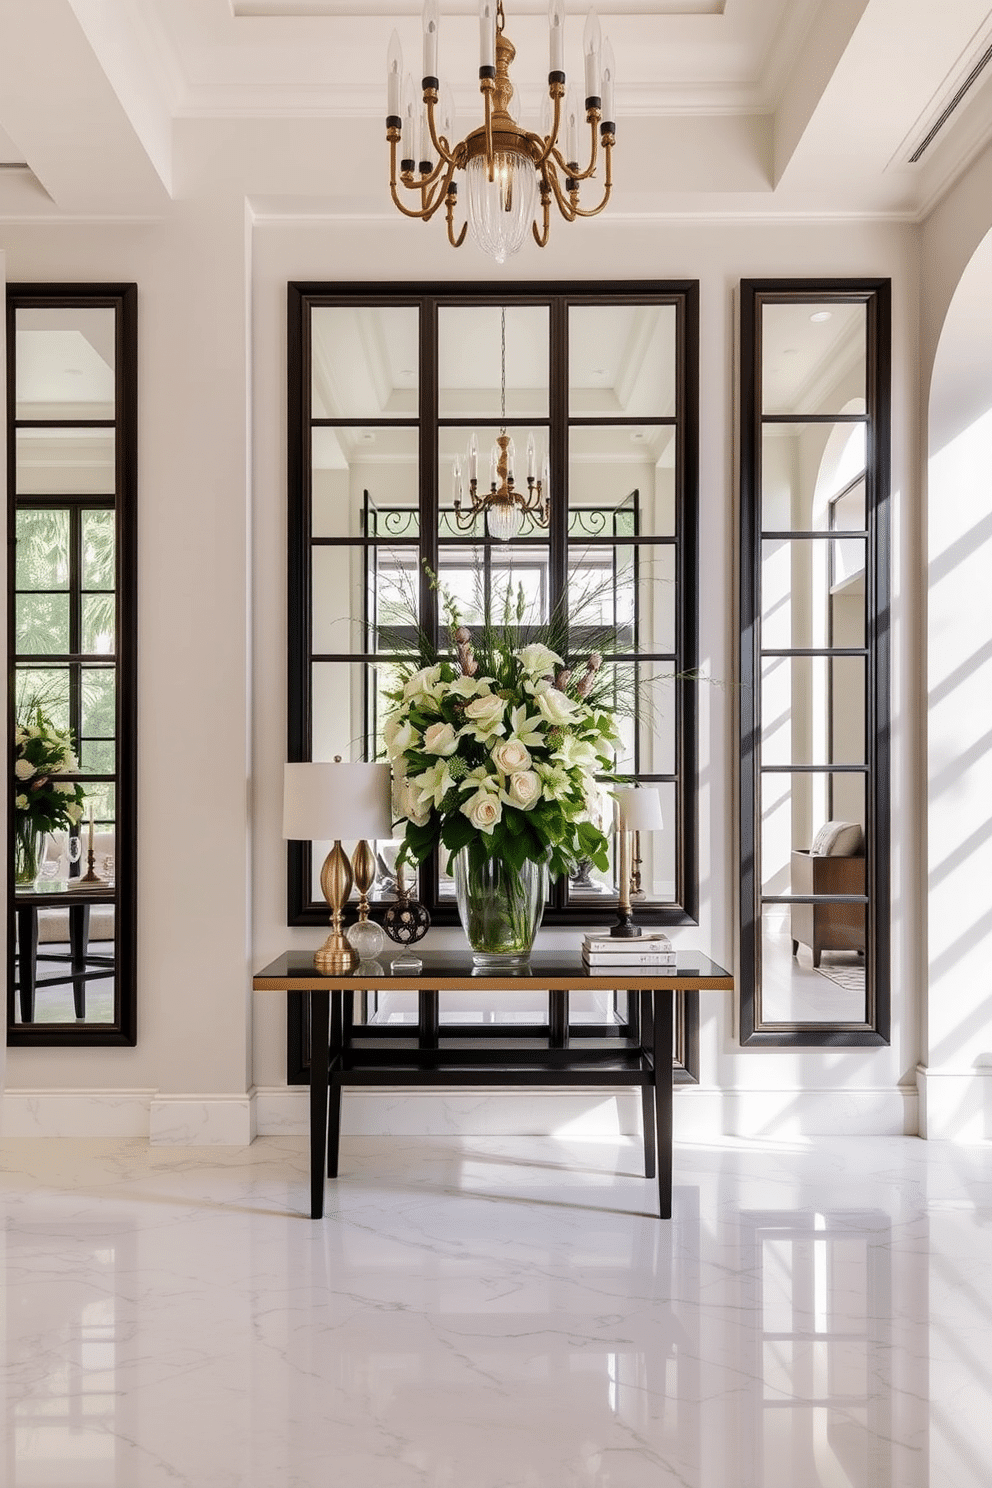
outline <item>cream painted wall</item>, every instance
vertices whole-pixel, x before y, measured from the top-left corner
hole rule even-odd
[[[931,293],[922,315],[923,387],[930,400],[920,421],[927,432],[927,742],[928,838],[926,859],[928,916],[925,948],[930,993],[923,1028],[920,1079],[922,1122],[929,1137],[987,1138],[992,1132],[992,927],[988,890],[992,869],[992,627],[987,597],[992,580],[992,502],[988,476],[992,453],[992,149],[982,157],[930,221],[924,234],[924,261]]]
[[[285,745],[286,280],[492,277],[488,262],[469,247],[456,256],[432,230],[395,220],[285,220],[260,210],[246,220],[242,196],[216,193],[216,179],[250,172],[250,146],[238,166],[227,125],[202,132],[203,150],[185,152],[179,201],[165,224],[6,226],[0,229],[10,279],[123,279],[139,283],[140,405],[140,742],[139,1041],[136,1050],[10,1050],[7,1088],[225,1096],[284,1083],[285,1013],[283,998],[248,992],[250,970],[289,945],[315,945],[316,933],[287,929],[280,796]],[[698,277],[701,282],[701,531],[700,658],[717,684],[700,691],[701,924],[679,936],[731,964],[735,955],[735,436],[734,429],[735,287],[742,276],[891,275],[894,288],[894,427],[893,798],[912,802],[917,782],[916,722],[907,709],[919,663],[919,632],[912,587],[918,548],[912,526],[916,503],[917,232],[904,224],[802,223],[677,221],[649,227],[605,218],[569,229],[559,223],[548,251],[525,250],[506,277],[585,278],[594,266],[622,264],[625,277]],[[704,998],[701,1038],[702,1083],[732,1127],[736,1101],[748,1092],[769,1092],[777,1129],[789,1131],[802,1091],[824,1092],[823,1121],[836,1122],[838,1089],[897,1105],[919,1058],[920,994],[916,946],[919,838],[915,812],[897,809],[893,859],[893,1041],[888,1050],[740,1050],[731,1006]]]

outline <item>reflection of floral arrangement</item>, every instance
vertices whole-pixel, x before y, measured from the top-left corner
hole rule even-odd
[[[458,660],[440,660],[405,677],[401,688],[385,694],[393,704],[384,722],[385,747],[393,768],[394,815],[406,825],[401,856],[419,864],[440,844],[452,854],[476,841],[488,858],[498,858],[517,871],[525,861],[547,862],[552,876],[571,875],[582,860],[608,867],[608,842],[597,823],[601,818],[601,793],[595,776],[612,769],[617,726],[600,654],[593,652],[579,668],[568,670],[561,656],[540,640],[512,649],[510,632],[484,627],[478,654],[471,634],[449,606],[452,641]]]
[[[39,705],[26,716],[32,721],[16,724],[14,737],[15,745],[14,772],[16,783],[15,808],[18,827],[28,823],[40,832],[50,832],[77,824],[82,818],[85,793],[81,784],[58,778],[79,770],[71,734],[58,732]]]

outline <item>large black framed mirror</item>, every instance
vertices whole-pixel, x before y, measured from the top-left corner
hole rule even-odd
[[[130,284],[11,284],[7,293],[8,485],[8,1044],[53,1045],[133,1045],[136,1041],[136,687],[137,288]]]
[[[742,1043],[811,1046],[885,1044],[889,1038],[889,583],[890,291],[889,280],[748,280],[741,284],[740,603],[740,1031]]]
[[[694,280],[572,283],[295,283],[288,285],[288,759],[383,759],[381,692],[414,627],[440,635],[439,600],[422,564],[457,598],[466,624],[476,624],[490,597],[521,590],[538,624],[565,603],[574,635],[591,612],[590,634],[603,625],[618,637],[616,668],[649,684],[650,706],[625,720],[615,771],[660,790],[664,827],[636,842],[636,917],[646,925],[696,924],[698,912],[696,732],[697,599],[698,285]],[[533,437],[538,471],[547,455],[552,507],[547,525],[529,516],[508,542],[492,531],[485,515],[459,521],[454,504],[455,470],[473,433],[484,452],[505,423],[521,460]],[[617,916],[617,864],[592,866],[553,886],[543,913],[545,926],[608,924]],[[328,915],[317,877],[328,844],[288,844],[287,918],[290,925],[324,925]],[[458,924],[453,881],[446,862],[427,861],[416,888],[437,926]],[[684,1078],[695,1076],[698,1008],[692,996],[678,1016],[676,1057]],[[576,995],[570,1008],[574,1026],[591,1035],[616,1029],[627,1008],[584,1006]],[[375,843],[378,872],[370,896],[374,918],[395,895],[393,843]],[[450,1015],[507,1037],[503,1013],[450,999]],[[289,1079],[306,1079],[302,1026],[291,1012]],[[371,1002],[369,1017],[414,1018],[415,1010]],[[538,1023],[549,1014],[537,1003],[518,1012]]]

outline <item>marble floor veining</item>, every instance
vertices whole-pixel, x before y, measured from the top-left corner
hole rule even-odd
[[[992,1145],[964,1148],[904,1138],[710,1143],[676,1147],[674,1221],[655,1220],[637,1142],[465,1137],[458,1139],[347,1138],[323,1222],[307,1218],[307,1154],[302,1138],[262,1138],[247,1150],[152,1148],[136,1142],[7,1141],[1,1144],[2,1480],[6,1488],[705,1488],[989,1488],[992,1467]]]

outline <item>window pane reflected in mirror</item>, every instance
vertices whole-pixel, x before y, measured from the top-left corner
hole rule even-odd
[[[765,1022],[865,1025],[867,1014],[865,956],[851,942],[864,939],[864,906],[851,905],[765,905],[761,916],[760,939],[761,965],[761,1016]],[[819,966],[814,967],[810,948],[803,936],[820,944]],[[799,945],[798,955],[793,953],[793,942]]]
[[[470,627],[480,625],[488,613],[498,626],[519,627],[522,645],[528,640],[527,627],[547,623],[550,611],[549,552],[546,546],[493,543],[489,545],[445,543],[439,551],[438,574],[443,593],[454,600],[462,623]]]
[[[115,415],[116,317],[113,307],[82,307],[36,308],[19,307],[16,311],[16,419],[113,419]]]
[[[865,659],[858,657],[770,657],[763,658],[761,670],[761,740],[763,765],[770,766],[797,764],[865,764]]]
[[[21,590],[69,590],[69,511],[65,508],[49,509],[22,509],[16,513],[16,589]]]
[[[312,432],[312,505],[311,528],[313,537],[387,536],[395,539],[416,538],[419,533],[419,440],[416,428],[347,427],[316,427]]]
[[[608,305],[575,305],[569,309],[569,412],[571,417],[673,417],[676,407],[676,307],[668,305]]]
[[[642,535],[673,536],[676,522],[675,483],[676,436],[673,426],[657,425],[632,426],[578,426],[569,430],[569,522],[571,538],[600,535],[598,531],[589,532],[590,523],[601,523],[603,519],[587,513],[614,513],[622,531],[632,512],[635,531]]]
[[[767,895],[864,893],[866,804],[865,775],[860,772],[796,772],[764,772],[761,778],[760,820],[761,824],[761,891]]]
[[[313,418],[345,418],[359,420],[370,418],[416,417],[418,409],[418,342],[419,312],[415,306],[315,306],[311,313],[311,412]]]
[[[19,655],[63,654],[69,650],[69,594],[21,593],[16,596],[16,650]]]
[[[486,304],[469,306],[441,305],[438,309],[438,409],[441,418],[490,418],[500,416],[502,368],[501,305]],[[547,417],[549,374],[549,311],[546,304],[505,306],[505,413],[512,418],[538,418]]]
[[[761,468],[761,525],[763,532],[848,530],[864,531],[866,523],[865,491],[866,429],[865,423],[789,423],[766,425],[762,431]]]
[[[415,647],[419,575],[419,558],[417,548],[315,544],[312,549],[311,616],[311,646],[314,654],[396,652],[408,652]]]
[[[17,430],[15,439],[16,491],[18,496],[75,494],[113,495],[116,481],[114,430],[99,428],[23,428]]]
[[[767,414],[833,414],[848,411],[852,400],[864,400],[866,393],[866,308],[863,303],[823,302],[765,303],[761,309],[761,375],[762,413]]]
[[[842,539],[832,540],[764,540],[761,545],[761,617],[763,649],[768,650],[803,648],[859,648],[865,646],[865,539]]]

